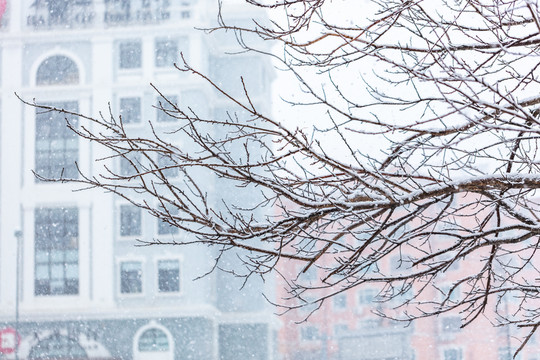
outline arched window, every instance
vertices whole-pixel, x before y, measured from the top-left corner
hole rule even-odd
[[[133,349],[134,353],[133,360],[174,360],[174,340],[169,331],[164,327],[154,321],[150,321],[149,323],[138,330],[134,337]]]
[[[79,71],[75,62],[66,56],[62,55],[56,55],[47,58],[38,67],[36,75],[36,85],[40,86],[47,85],[54,85],[79,84]]]
[[[31,350],[28,358],[34,360],[41,359],[45,360],[58,359],[88,359],[86,352],[76,340],[59,334],[55,334],[37,343]]]
[[[138,350],[141,352],[151,352],[162,351],[164,352],[169,351],[169,344],[167,336],[162,330],[155,328],[151,328],[144,331],[139,338],[138,345]]]

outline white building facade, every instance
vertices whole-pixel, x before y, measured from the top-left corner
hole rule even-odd
[[[153,82],[169,99],[193,104],[209,114],[227,110],[227,106],[208,85],[173,68],[181,52],[185,59],[203,72],[212,74],[218,82],[226,82],[250,64],[257,84],[251,98],[263,109],[269,108],[271,70],[268,64],[251,54],[229,59],[222,54],[234,45],[234,36],[229,42],[207,37],[204,32],[193,29],[211,26],[217,10],[212,0],[8,0],[2,19],[0,34],[0,359],[210,359],[272,359],[274,336],[272,310],[260,294],[265,290],[262,284],[252,284],[239,294],[240,280],[223,273],[214,273],[197,281],[192,280],[211,268],[215,250],[204,247],[164,246],[136,247],[136,239],[150,240],[154,238],[184,240],[188,237],[124,201],[100,191],[73,192],[71,185],[39,181],[31,170],[45,177],[77,177],[77,166],[82,173],[91,174],[101,165],[93,160],[109,156],[103,149],[76,137],[66,126],[64,114],[42,112],[22,103],[13,92],[24,99],[94,116],[110,111],[121,115],[132,133],[144,136],[149,119],[163,132],[174,129],[176,123],[154,108],[160,99],[149,84]],[[18,352],[9,352],[9,334],[1,330],[15,329],[20,337]],[[113,157],[104,163],[122,172],[124,164]],[[248,21],[252,16],[238,13],[239,21]],[[79,119],[66,116],[74,126],[79,126]]]

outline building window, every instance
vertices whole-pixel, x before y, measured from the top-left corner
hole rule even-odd
[[[175,235],[179,233],[179,228],[161,219],[158,219],[158,234],[161,235]],[[170,209],[169,210],[169,216],[174,216],[178,214],[178,209],[176,208],[172,208]]]
[[[305,266],[300,266],[297,271],[298,271],[298,280],[303,283],[312,285],[316,283],[318,279],[317,268],[313,263],[304,273]]]
[[[445,349],[443,352],[443,359],[446,360],[462,360],[463,358],[461,349],[452,348],[450,349]]]
[[[179,173],[179,169],[176,165],[178,164],[170,157],[172,156],[168,155],[158,154],[157,163],[157,164],[163,175],[166,179],[170,179],[178,177]]]
[[[134,69],[141,68],[142,62],[142,58],[141,41],[126,41],[119,44],[119,69]]]
[[[67,57],[62,55],[55,55],[44,60],[38,67],[36,75],[36,85],[40,86],[53,85],[58,85],[75,84],[79,83],[79,71],[77,66],[74,61]]]
[[[37,175],[47,178],[78,178],[78,172],[76,164],[78,157],[78,137],[73,131],[69,129],[66,123],[66,117],[71,126],[76,126],[77,122],[75,118],[64,113],[36,109],[35,154],[35,170]],[[63,102],[49,103],[50,106],[72,112],[78,112],[78,103],[74,101],[69,102]]]
[[[155,43],[155,67],[173,67],[178,60],[178,52],[179,54],[178,46],[178,42],[173,40],[163,39],[158,39]]]
[[[35,211],[35,295],[59,295],[78,294],[79,290],[78,238],[78,208],[42,208]]]
[[[141,157],[140,153],[134,153],[130,154],[127,154],[120,157],[120,164],[119,175],[123,177],[130,177],[138,173],[138,168],[142,168],[141,161],[140,162]]]
[[[301,339],[305,341],[315,341],[319,339],[319,335],[318,328],[314,326],[305,326],[300,329],[301,331]]]
[[[120,266],[120,290],[122,294],[133,294],[142,293],[142,263],[137,261],[129,261],[127,262],[122,262]]]
[[[458,286],[454,287],[453,285],[444,285],[440,287],[440,301],[445,301],[456,304],[460,299],[460,287]]]
[[[122,124],[132,124],[141,122],[141,101],[140,97],[125,97],[120,99],[120,115],[122,119]]]
[[[456,316],[446,316],[448,317],[443,317],[441,320],[441,325],[442,331],[447,332],[456,332],[461,330],[461,318]]]
[[[169,351],[169,342],[166,333],[159,329],[155,328],[150,328],[142,333],[139,338],[138,345],[138,350],[142,352],[152,352],[163,351],[161,352]]]
[[[178,120],[174,115],[174,108],[172,104],[178,104],[178,96],[174,95],[165,95],[166,99],[162,97],[158,97],[156,106],[157,114],[156,118],[158,122],[173,122]]]
[[[158,260],[158,288],[159,292],[180,292],[180,265],[179,260]]]
[[[346,308],[347,304],[347,299],[346,294],[341,293],[343,294],[338,294],[333,297],[333,306],[335,310],[342,310]]]
[[[363,289],[358,292],[358,304],[361,305],[368,305],[372,303],[377,295],[377,291],[374,289]]]
[[[141,209],[134,205],[130,204],[120,205],[120,235],[124,237],[141,236]]]

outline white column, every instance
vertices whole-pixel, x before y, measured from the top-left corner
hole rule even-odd
[[[113,203],[111,194],[106,194],[100,190],[90,190],[92,197],[92,203],[90,211],[90,238],[89,251],[91,256],[90,261],[90,294],[91,301],[99,306],[112,306],[114,299],[114,259],[113,214]],[[113,101],[114,94],[112,88],[114,80],[114,40],[109,36],[92,38],[92,63],[92,71],[93,79],[90,80],[92,87],[91,116],[98,117],[100,112],[107,116],[109,103],[115,108]],[[98,174],[106,163],[110,168],[112,160],[96,163],[94,159],[104,158],[110,155],[106,149],[93,142],[89,150],[89,173]]]
[[[17,41],[11,41],[3,40],[1,58],[2,67],[1,72],[2,86],[0,104],[0,219],[0,316],[14,316],[15,302],[16,270],[16,256],[17,242],[14,232],[21,229],[22,223],[19,198],[21,186],[22,136],[24,120],[23,113],[23,105],[12,92],[22,87],[22,44]],[[13,2],[13,8],[17,7],[18,2]]]

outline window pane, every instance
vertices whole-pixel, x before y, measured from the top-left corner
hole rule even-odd
[[[133,205],[122,205],[120,208],[120,236],[141,236],[141,209]]]
[[[172,95],[165,95],[166,99],[160,96],[157,100],[156,108],[157,114],[157,122],[173,122],[178,120],[174,117],[174,113],[169,112],[175,110],[171,104],[178,104],[178,96]],[[161,109],[165,109],[165,111]]]
[[[142,293],[142,266],[140,262],[123,262],[121,265],[121,293]]]
[[[360,305],[371,304],[376,296],[377,295],[377,291],[373,289],[363,289],[358,292],[358,302]]]
[[[333,299],[334,308],[337,309],[345,309],[347,304],[346,305],[346,301],[347,299],[345,294],[337,294],[339,295],[335,295]]]
[[[167,337],[165,333],[158,329],[155,328],[146,330],[139,338],[138,347],[139,351],[169,351],[169,345]]]
[[[35,230],[34,234],[35,244],[35,267],[34,271],[35,277],[35,295],[78,294],[78,208],[42,208],[35,210]]]
[[[130,160],[124,157],[120,157],[120,164],[119,175],[122,176],[131,176],[137,174],[137,170],[134,166],[134,165],[142,169],[144,169],[143,168],[140,163],[140,155],[141,154],[137,153],[132,156],[129,157]]]
[[[318,328],[317,328],[313,326],[309,326],[301,328],[301,336],[302,340],[311,341],[317,340],[319,339]]]
[[[179,173],[179,171],[178,167],[174,167],[176,164],[174,160],[169,156],[161,154],[158,154],[157,162],[158,166],[161,171],[161,172],[165,178],[169,179],[178,177]]]
[[[450,316],[446,317],[441,318],[441,326],[443,331],[448,332],[456,332],[461,330],[461,318],[456,316]]]
[[[155,63],[156,67],[172,67],[178,60],[178,45],[177,41],[165,39],[163,40],[157,40],[155,44]]]
[[[160,219],[158,219],[158,234],[161,235],[174,235],[179,233],[179,228],[175,226],[174,226],[167,222]],[[174,216],[178,214],[178,209],[173,207],[172,207],[168,209],[170,216]]]
[[[460,349],[448,349],[444,350],[444,360],[461,360],[462,358]]]
[[[125,98],[120,98],[120,114],[122,117],[122,122],[125,124],[139,123],[141,120],[141,99],[138,97],[129,97]]]
[[[66,117],[71,125],[76,125],[77,121],[74,117],[62,113],[39,110],[41,109],[36,109],[35,159],[35,170],[37,174],[46,178],[78,178],[78,171],[76,165],[78,158],[78,139],[76,134],[67,127]],[[63,102],[51,103],[48,105],[58,108],[73,112],[78,112],[78,102]]]
[[[129,41],[127,42],[123,42],[119,44],[119,54],[120,52],[119,67],[122,69],[131,69],[140,68],[142,63],[141,52],[141,43],[138,41]]]
[[[162,260],[158,262],[158,287],[160,292],[176,292],[180,291],[179,270],[179,260]]]
[[[79,81],[79,73],[78,68],[74,61],[65,56],[56,55],[58,56],[51,56],[43,61],[38,68],[36,75],[36,85],[77,84]]]

